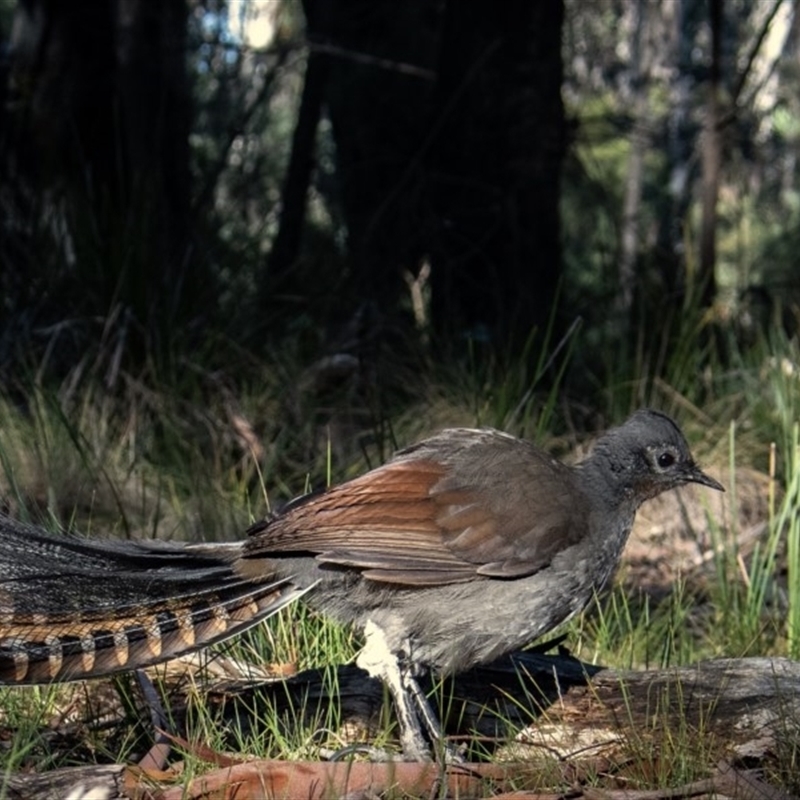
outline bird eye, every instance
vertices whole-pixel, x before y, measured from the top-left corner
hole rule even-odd
[[[674,454],[668,451],[666,451],[659,454],[657,458],[657,462],[659,467],[663,469],[668,468],[674,464],[676,460]]]

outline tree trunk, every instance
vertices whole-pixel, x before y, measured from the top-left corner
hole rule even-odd
[[[720,102],[721,66],[721,47],[723,16],[723,0],[709,0],[709,23],[711,39],[711,58],[708,85],[708,100],[706,106],[701,152],[702,162],[702,210],[698,288],[701,293],[701,303],[703,307],[711,307],[716,295],[715,277],[717,209],[721,163]]]
[[[436,107],[438,116],[430,128],[437,134],[427,162],[433,184],[432,209],[439,230],[432,244],[433,323],[439,332],[492,340],[501,346],[509,341],[525,342],[534,327],[543,332],[551,319],[561,270],[559,210],[561,164],[565,146],[565,117],[561,98],[562,66],[560,50],[563,4],[560,0],[540,4],[514,0],[496,6],[490,15],[478,0],[448,0],[441,39]]]
[[[431,0],[330,0],[326,25],[331,55],[326,96],[326,103],[336,147],[336,168],[339,192],[347,232],[351,269],[343,295],[355,298],[356,304],[366,301],[384,313],[393,312],[404,287],[403,270],[415,270],[425,249],[425,210],[421,192],[424,181],[420,165],[420,149],[428,134],[429,105],[433,83],[430,68],[435,54],[436,3]],[[346,308],[347,317],[354,311]]]
[[[671,307],[680,308],[685,290],[686,252],[686,225],[692,194],[692,186],[696,170],[693,164],[696,136],[692,119],[692,98],[695,87],[692,59],[698,24],[698,8],[701,0],[676,0],[674,8],[675,26],[673,37],[676,52],[670,81],[669,114],[666,145],[668,206],[660,219],[658,243],[658,262],[665,295],[669,299]]]
[[[439,4],[428,0],[399,4],[382,0],[337,0],[328,36],[337,49],[332,58],[326,99],[337,150],[337,172],[350,245],[354,294],[382,310],[393,309],[404,288],[403,272],[415,274],[424,258],[431,264],[432,324],[443,338],[490,340],[498,351],[508,344],[524,345],[534,328],[542,333],[552,320],[561,271],[559,209],[561,164],[565,147],[565,119],[561,97],[562,67],[560,48],[563,7],[561,0],[545,3],[511,0],[487,14],[485,5],[473,0],[447,1],[443,21],[438,16]],[[438,74],[427,73],[438,44]]]
[[[121,111],[119,135],[124,143],[124,167],[125,191],[118,212],[123,219],[134,213],[142,228],[132,234],[149,238],[140,251],[130,239],[126,243],[138,257],[137,269],[128,272],[118,259],[112,265],[118,267],[123,297],[130,304],[136,318],[144,323],[155,347],[170,346],[164,339],[172,333],[185,300],[199,285],[195,275],[189,275],[189,208],[190,186],[189,161],[190,97],[185,65],[187,10],[184,0],[166,0],[156,5],[143,0],[119,0],[119,21],[117,47],[119,70],[119,104]]]
[[[330,57],[324,53],[315,53],[313,49],[314,38],[320,33],[326,34],[325,11],[328,2],[305,1],[304,6],[307,23],[307,35],[312,45],[309,51],[302,95],[293,137],[291,154],[282,192],[279,228],[270,252],[267,274],[282,274],[291,267],[298,257],[304,226],[308,190],[314,166],[316,138],[324,100]],[[268,281],[263,281],[262,286],[262,305],[270,301]]]
[[[129,332],[142,333],[142,349],[169,348],[176,316],[186,309],[186,298],[206,284],[200,280],[187,281],[190,258],[189,194],[190,190],[189,155],[190,93],[186,71],[187,6],[184,0],[168,0],[155,4],[139,0],[87,0],[78,13],[71,6],[47,0],[27,0],[18,6],[11,61],[15,81],[28,89],[15,110],[7,160],[15,165],[14,177],[41,219],[49,220],[55,246],[48,255],[49,275],[39,263],[28,264],[30,281],[42,280],[40,291],[52,304],[41,324],[60,321],[66,307],[71,318],[133,319]],[[74,357],[86,354],[83,341]],[[32,251],[42,243],[38,241],[26,244]],[[124,348],[129,354],[133,343],[128,339]]]
[[[633,121],[623,204],[616,312],[622,324],[627,328],[631,321],[640,245],[640,218],[645,155],[650,145],[650,121],[648,117],[649,103],[649,53],[643,52],[649,48],[646,34],[648,5],[644,3],[633,3],[628,10],[634,17],[632,24],[633,33],[631,65]]]

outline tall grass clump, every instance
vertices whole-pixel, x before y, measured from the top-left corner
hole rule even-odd
[[[786,570],[786,592],[778,591],[779,606],[785,606],[787,649],[789,657],[795,659],[800,658],[800,516],[798,512],[800,505],[800,424],[795,422],[792,427],[792,437],[791,450],[786,459],[785,492],[777,508],[773,490],[770,499],[770,539],[775,538],[780,540],[785,554]],[[777,552],[777,545],[768,549]]]

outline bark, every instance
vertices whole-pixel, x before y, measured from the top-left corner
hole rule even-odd
[[[702,213],[700,239],[699,284],[702,305],[707,308],[713,303],[716,293],[715,279],[717,208],[722,154],[721,149],[720,107],[723,0],[709,0],[709,18],[711,38],[711,58],[708,85],[708,98],[706,106],[701,152],[702,164]]]
[[[736,764],[765,765],[784,748],[787,762],[800,728],[800,664],[781,658],[722,659],[657,671],[613,671],[582,664],[566,656],[551,657],[528,651],[458,677],[452,686],[454,702],[448,706],[451,729],[484,736],[483,748],[490,744],[486,737],[506,736],[510,727],[529,726],[498,754],[501,763],[467,763],[446,769],[429,764],[287,762],[238,759],[177,737],[174,743],[219,768],[186,783],[170,768],[114,765],[62,769],[42,774],[15,774],[4,778],[8,796],[16,800],[88,795],[90,790],[109,798],[157,797],[167,800],[190,797],[326,797],[359,796],[399,789],[413,796],[432,796],[444,780],[454,797],[487,797],[487,781],[495,792],[529,790],[513,797],[560,798],[567,783],[575,797],[645,800],[683,796],[723,796],[769,800],[791,800],[792,796]],[[285,715],[285,722],[296,721],[298,713],[314,718],[333,698],[327,692],[335,685],[346,723],[376,726],[385,697],[381,685],[354,666],[340,667],[336,683],[325,679],[322,671],[309,671],[289,680],[239,689],[232,684],[209,696],[232,725],[249,725],[252,737],[265,725],[265,708]],[[643,775],[650,766],[657,777],[669,762],[660,762],[677,744],[694,748],[708,760],[707,777],[675,789],[646,790]],[[640,789],[618,791],[619,783]],[[626,782],[626,766],[631,765],[630,782]]]
[[[488,15],[478,0],[452,0],[447,3],[441,41],[434,130],[437,134],[427,162],[432,181],[432,206],[438,229],[432,248],[433,324],[441,332],[482,339],[489,337],[498,344],[526,340],[533,328],[544,330],[552,316],[561,269],[559,208],[561,164],[565,147],[565,116],[560,92],[563,74],[560,50],[563,5],[560,1],[537,4],[521,0],[501,4]]]
[[[64,800],[64,798],[103,798],[107,800],[128,799],[135,795],[125,787],[127,768],[122,763],[109,765],[92,765],[54,770],[43,774],[25,774],[7,775],[4,779],[4,790],[9,800]]]
[[[29,216],[47,221],[50,230],[36,230],[30,241],[18,243],[13,268],[26,271],[32,285],[39,284],[37,303],[51,302],[39,324],[59,322],[66,307],[71,318],[133,320],[128,331],[142,331],[152,347],[174,330],[173,323],[188,294],[204,284],[198,280],[187,286],[190,245],[189,204],[189,150],[190,94],[185,66],[187,10],[184,0],[169,0],[156,4],[135,0],[87,0],[78,14],[71,6],[49,0],[24,0],[17,9],[11,55],[12,80],[25,88],[10,120],[13,130],[7,137],[6,164],[13,164],[13,177],[29,207],[17,206],[9,215],[16,219]],[[47,262],[35,256],[36,248],[48,249],[43,239],[50,234]],[[18,254],[33,251],[29,264]],[[20,314],[27,312],[20,297]],[[75,358],[84,355],[80,344]]]
[[[503,745],[510,731],[524,729],[521,741],[535,748],[548,747],[565,759],[589,739],[602,743],[591,750],[592,757],[601,753],[613,760],[629,758],[644,739],[657,750],[679,731],[692,731],[703,736],[709,757],[721,758],[735,751],[763,756],[800,732],[800,663],[780,658],[715,659],[684,667],[643,671],[601,669],[564,656],[551,656],[523,652],[456,677],[451,686],[452,698],[446,723],[450,736],[481,736]],[[218,696],[224,716],[240,720],[244,709],[263,707],[258,692],[266,692],[279,709],[296,712],[300,705],[311,718],[330,702],[323,673],[312,671],[275,686]],[[384,700],[383,687],[356,667],[341,667],[336,680],[344,719],[368,731],[376,725]],[[519,744],[511,748],[519,756]]]
[[[327,12],[328,52],[331,56],[326,95],[326,104],[336,148],[336,170],[339,195],[348,237],[350,269],[343,295],[355,298],[354,306],[366,301],[384,313],[393,312],[403,289],[403,269],[415,269],[423,252],[426,233],[425,208],[422,198],[423,175],[420,166],[420,149],[428,134],[429,104],[433,85],[430,72],[436,47],[436,25],[435,4],[429,0],[411,0],[401,3],[390,0],[332,0]]]
[[[352,261],[352,294],[383,311],[394,309],[404,288],[403,274],[415,276],[425,259],[431,265],[431,320],[442,340],[490,340],[498,351],[508,344],[525,345],[533,329],[543,332],[552,320],[561,270],[559,208],[561,164],[565,147],[565,119],[561,97],[562,67],[560,48],[563,7],[561,0],[538,4],[520,0],[501,4],[490,15],[478,0],[455,0],[444,4],[444,17],[438,17],[440,4],[427,0],[401,4],[360,0],[337,0],[329,32],[332,58],[326,101],[337,149],[337,172]],[[439,66],[433,81],[427,69],[435,63]]]
[[[675,0],[674,11],[675,28],[672,38],[675,49],[674,65],[669,83],[670,95],[670,111],[667,130],[667,177],[668,207],[662,215],[659,233],[658,264],[665,292],[673,307],[680,307],[684,290],[686,233],[685,229],[691,198],[692,186],[696,171],[693,160],[696,136],[692,115],[692,99],[696,84],[692,61],[692,52],[696,41],[700,0]]]
[[[321,116],[328,74],[330,57],[324,53],[315,53],[312,46],[309,53],[302,95],[292,142],[291,155],[283,187],[279,228],[269,257],[268,273],[280,274],[289,269],[298,257],[305,223],[307,194],[315,162],[315,149],[317,130]],[[312,41],[317,35],[317,31],[326,29],[325,10],[328,4],[307,0],[304,5],[307,22],[307,36]],[[267,289],[262,288],[264,303],[269,301]]]
[[[716,766],[709,777],[671,788],[635,789],[598,785],[598,776],[609,768],[601,759],[595,759],[594,772],[582,772],[568,764],[544,777],[536,763],[468,763],[445,766],[434,763],[398,763],[278,761],[255,759],[218,768],[194,779],[182,780],[179,785],[170,785],[181,776],[170,771],[154,777],[151,772],[115,765],[105,768],[72,768],[55,771],[48,776],[11,776],[9,783],[11,800],[48,800],[60,797],[90,797],[171,800],[205,800],[212,797],[228,800],[283,800],[296,797],[317,800],[336,798],[370,799],[379,797],[456,797],[462,800],[477,800],[491,796],[495,800],[562,800],[566,796],[588,800],[671,800],[694,797],[704,800],[727,797],[737,800],[796,800],[793,796],[767,783],[756,771],[739,769],[724,761]],[[545,790],[549,778],[553,788]],[[568,793],[558,788],[569,785]]]
[[[618,290],[615,309],[623,320],[628,321],[633,305],[640,240],[640,221],[645,155],[650,145],[650,121],[648,117],[649,65],[648,41],[646,33],[648,4],[637,3],[630,5],[630,11],[634,16],[631,67],[633,78],[633,124],[623,206]]]
[[[189,260],[189,206],[190,186],[189,161],[190,95],[185,65],[187,9],[184,0],[167,0],[156,5],[143,0],[119,0],[120,10],[117,46],[119,69],[119,96],[122,119],[120,133],[125,144],[125,165],[126,195],[122,200],[120,211],[123,216],[135,211],[139,213],[144,234],[150,236],[153,252],[143,254],[140,265],[145,271],[144,305],[136,304],[137,317],[146,321],[147,329],[156,333],[164,326],[169,333],[173,328],[164,322],[173,322],[182,303],[185,288],[191,290],[192,284],[187,281]],[[135,302],[142,278],[141,274],[132,276],[127,297]]]

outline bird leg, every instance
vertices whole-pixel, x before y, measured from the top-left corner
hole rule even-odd
[[[444,764],[454,764],[463,763],[463,757],[456,749],[446,744],[443,731],[438,717],[430,703],[427,696],[420,687],[413,672],[410,668],[400,666],[400,672],[405,698],[411,697],[416,707],[415,721],[421,720],[426,730],[429,739],[437,750],[441,748],[440,756]]]
[[[394,703],[400,730],[400,740],[405,760],[412,761],[431,761],[431,753],[420,725],[420,716],[424,721],[429,733],[433,730],[436,736],[441,740],[441,732],[432,710],[415,679],[408,668],[401,668],[397,655],[389,648],[384,631],[369,619],[364,628],[366,639],[365,645],[355,662],[373,677],[380,678],[389,690]],[[414,707],[421,712],[419,717]],[[409,701],[413,698],[414,705]]]

